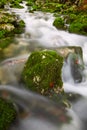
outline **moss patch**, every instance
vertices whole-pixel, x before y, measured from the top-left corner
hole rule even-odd
[[[9,128],[9,127],[16,117],[16,112],[12,103],[5,100],[1,98],[0,99],[0,130],[8,130]]]
[[[63,64],[63,58],[54,51],[50,51],[52,50],[48,51],[41,51],[33,52],[29,58],[26,64],[25,65],[22,75],[22,78],[28,88],[33,91],[38,92],[42,94],[47,95],[51,89],[58,88],[59,86],[59,90],[60,92],[62,91],[62,87],[63,83],[61,77],[61,71]]]
[[[14,0],[16,1],[13,0],[9,3],[11,3],[10,7],[15,8],[21,8],[19,9],[23,8],[25,8],[19,4],[22,3],[22,0]]]
[[[24,30],[25,25],[24,21],[19,19],[14,15],[7,13],[4,11],[0,11],[0,48],[4,48],[8,46],[6,45],[10,45],[8,44],[13,43],[11,42],[15,34],[19,34],[23,32]]]
[[[64,22],[63,18],[59,17],[58,17],[54,20],[53,24],[56,28],[61,29],[63,30],[64,28]]]
[[[10,44],[13,42],[14,38],[12,37],[8,37],[0,39],[0,48],[4,49],[5,48]]]

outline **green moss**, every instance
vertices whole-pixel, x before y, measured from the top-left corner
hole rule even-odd
[[[27,0],[27,1],[26,5],[29,6],[33,6],[35,4],[35,0]],[[30,8],[29,9],[30,11]]]
[[[47,2],[49,3],[45,3],[43,7],[43,4],[41,8],[42,8],[42,11],[54,13],[56,12],[60,12],[62,8],[63,4],[58,3],[54,2],[56,3],[52,2]]]
[[[54,20],[53,24],[56,28],[60,29],[64,29],[64,22],[63,18],[59,17],[58,17]]]
[[[0,38],[3,38],[6,32],[4,30],[0,30]]]
[[[0,48],[0,61],[3,60],[4,56],[3,50]]]
[[[53,24],[56,28],[66,30],[66,26],[65,23],[67,23],[69,25],[67,29],[70,33],[74,33],[82,35],[87,35],[87,17],[86,13],[82,12],[78,12],[77,14],[77,12],[73,13],[70,14],[70,13],[70,12],[66,14],[68,15],[63,15],[62,18],[58,15],[56,13],[56,18],[53,23]]]
[[[0,11],[0,17],[1,15],[0,22],[1,23],[10,23],[14,22],[16,17],[15,16],[5,12]]]
[[[69,28],[69,32],[83,35],[87,35],[87,24],[77,23],[72,23]]]
[[[66,22],[71,23],[75,20],[76,20],[77,17],[76,14],[69,14],[68,19],[68,21]]]
[[[82,13],[78,15],[77,15],[76,19],[73,20],[73,22],[71,22],[69,28],[69,32],[75,33],[83,35],[87,35],[87,18],[85,14],[82,15]]]
[[[46,12],[50,12],[53,13],[57,11],[58,12],[60,12],[63,6],[64,5],[57,2],[49,1],[51,2],[47,1],[39,1],[37,0],[33,2],[31,1],[32,0],[28,1],[27,5],[30,6],[32,6],[31,10],[28,11],[34,10],[32,11],[39,10]]]
[[[14,107],[12,103],[5,100],[1,98],[0,99],[0,130],[8,130],[9,128],[9,127],[16,117],[16,109],[15,111]]]
[[[0,38],[4,38],[12,35],[11,31],[6,30],[2,29],[0,29]]]
[[[22,34],[20,33],[24,32],[24,30],[25,24],[23,20],[19,20],[19,21],[15,23],[16,22],[13,23],[15,27],[15,29],[13,31],[14,34]]]
[[[23,1],[19,0],[21,1],[12,1],[10,7],[15,8],[21,8],[19,9],[24,8],[24,7],[19,4]]]
[[[7,0],[0,0],[0,8],[4,8],[4,6],[7,2]]]
[[[18,24],[20,28],[21,27],[25,27],[25,24],[23,20],[20,20]]]
[[[7,47],[7,46],[13,42],[14,38],[12,37],[8,37],[0,39],[0,48],[2,48],[2,49]]]
[[[12,15],[8,13],[6,13],[2,11],[1,10],[0,19],[0,38],[5,38],[10,36],[11,37],[15,35],[15,34],[19,34],[23,32],[24,30],[25,24],[23,20],[21,20],[17,19],[15,15]]]
[[[61,77],[61,71],[63,63],[63,58],[54,51],[48,50],[50,51],[41,51],[33,52],[29,58],[26,64],[25,65],[22,75],[22,78],[27,87],[31,90],[37,92],[41,93],[45,95],[47,95],[52,88],[54,89],[55,88],[59,87],[60,89],[60,91],[62,91],[62,87],[63,83]]]

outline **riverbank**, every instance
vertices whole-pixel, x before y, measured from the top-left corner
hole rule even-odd
[[[53,13],[55,17],[56,17],[54,22],[53,25],[58,29],[68,31],[68,32],[82,35],[87,35],[87,16],[86,18],[87,10],[87,2],[83,1],[84,0],[80,1],[75,0],[73,1],[70,0],[66,1],[58,1],[60,2],[53,0],[51,1],[49,0],[45,2],[44,0],[41,1],[37,0],[28,0],[28,1],[27,5],[32,7],[31,8],[29,11],[32,12],[37,10],[40,11]]]

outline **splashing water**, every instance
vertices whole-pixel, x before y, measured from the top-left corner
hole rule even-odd
[[[0,63],[0,93],[3,97],[3,91],[6,91],[8,96],[5,98],[11,98],[13,101],[16,108],[18,112],[18,121],[13,124],[10,129],[11,130],[25,130],[23,129],[30,130],[65,130],[69,129],[74,130],[86,130],[86,128],[82,128],[83,124],[86,126],[87,125],[82,122],[84,121],[86,122],[87,120],[85,115],[87,115],[86,108],[87,108],[86,104],[87,94],[87,37],[85,36],[78,35],[69,33],[64,31],[57,30],[52,24],[54,20],[54,18],[53,14],[39,12],[29,13],[24,1],[23,6],[25,7],[22,9],[15,9],[9,8],[10,13],[13,12],[19,17],[24,20],[25,24],[25,32],[19,36],[15,37],[17,43],[15,46],[15,50],[18,50],[18,57],[15,57],[15,53],[11,52],[13,57],[6,60]],[[60,125],[63,120],[64,122],[64,118],[63,117],[61,122],[60,122],[58,113],[65,113],[65,111],[61,112],[61,108],[54,103],[45,98],[41,96],[24,89],[24,87],[19,84],[19,81],[22,70],[27,59],[30,53],[35,50],[47,49],[60,47],[62,46],[78,46],[82,47],[83,53],[84,66],[85,68],[84,70],[85,80],[80,83],[74,83],[70,70],[70,65],[64,64],[63,73],[63,78],[64,83],[63,85],[65,92],[75,93],[78,94],[82,95],[82,99],[76,102],[77,103],[72,103],[72,110],[66,110],[66,117],[70,117],[72,119],[70,123],[64,123]],[[10,46],[8,46],[7,50],[10,50]],[[22,50],[20,53],[21,48],[22,46]],[[23,53],[25,55],[20,55]],[[77,112],[78,118],[76,115]],[[67,75],[66,73],[67,70]]]

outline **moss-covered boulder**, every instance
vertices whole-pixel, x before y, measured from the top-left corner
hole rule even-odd
[[[63,30],[65,29],[64,24],[64,19],[62,17],[58,17],[54,20],[53,25],[57,28]]]
[[[0,98],[0,130],[8,130],[11,124],[16,118],[16,110],[14,108],[13,104],[10,102],[4,99]]]
[[[22,75],[22,78],[27,87],[31,90],[39,93],[44,95],[48,95],[51,91],[52,90],[56,92],[54,93],[59,93],[63,92],[63,87],[62,89],[63,84],[61,76],[61,71],[63,64],[63,58],[54,51],[52,50],[45,50],[43,51],[37,51],[32,53],[29,58],[25,65]]]

